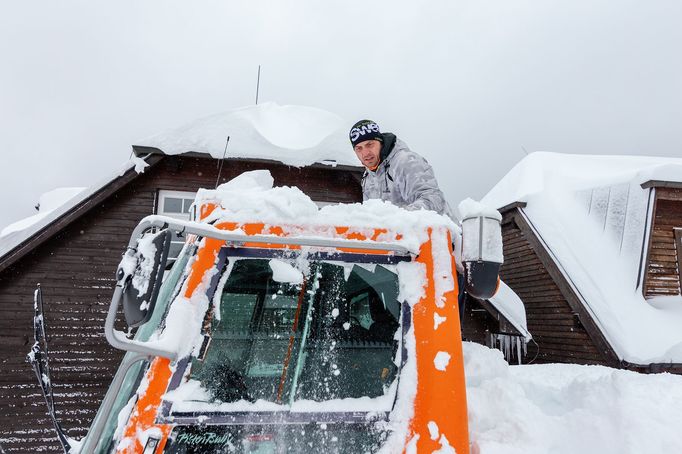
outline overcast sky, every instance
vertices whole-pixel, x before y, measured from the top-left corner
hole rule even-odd
[[[257,66],[262,65],[260,100],[319,107],[352,121],[367,117],[376,120],[384,131],[393,131],[431,162],[451,205],[466,197],[481,198],[525,153],[539,150],[570,153],[682,156],[682,3],[678,0],[552,0],[390,1],[200,1],[93,1],[25,2],[0,0],[0,227],[35,213],[34,207],[41,193],[63,186],[89,186],[118,169],[128,158],[134,141],[207,115],[254,103]]]

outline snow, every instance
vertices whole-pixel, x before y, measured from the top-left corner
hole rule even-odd
[[[441,371],[445,371],[449,363],[451,356],[450,354],[446,352],[441,351],[436,354],[436,355],[434,359],[434,365],[437,370]]]
[[[524,337],[526,341],[531,339],[532,335],[527,329],[525,306],[522,301],[511,288],[510,288],[501,280],[497,293],[488,300]]]
[[[144,159],[136,156],[132,156],[129,162],[133,164],[135,172],[139,174],[144,173],[144,169],[148,167],[149,165]],[[120,173],[121,177],[127,170],[129,165],[124,165]]]
[[[437,439],[439,434],[439,430],[438,425],[433,421],[431,421],[427,424],[431,440],[435,440]]]
[[[427,239],[427,228],[447,228],[453,233],[460,231],[451,219],[428,210],[404,210],[390,203],[375,199],[361,203],[330,205],[320,208],[305,194],[296,187],[274,187],[272,178],[267,170],[258,170],[245,173],[213,190],[201,189],[197,192],[195,203],[200,207],[206,204],[215,204],[219,207],[202,222],[231,222],[244,223],[253,222],[282,226],[289,234],[304,233],[309,236],[324,237],[337,236],[335,226],[348,227],[368,237],[372,237],[376,227],[387,231],[377,237],[375,241],[386,241],[402,245],[414,253],[418,253],[420,245]],[[438,284],[443,292],[454,286],[451,276],[445,278]],[[306,226],[303,233],[301,226]],[[397,239],[396,234],[403,238]]]
[[[479,217],[490,217],[499,221],[501,221],[502,217],[499,211],[480,202],[478,202],[470,198],[467,198],[460,202],[457,208],[458,217],[460,220],[464,220],[468,218]]]
[[[269,265],[273,273],[272,279],[276,282],[296,284],[299,284],[303,282],[303,273],[288,263],[275,259],[270,259]]]
[[[334,114],[317,108],[301,106],[281,106],[274,103],[264,103],[253,106],[243,107],[195,121],[187,125],[139,141],[137,145],[156,148],[170,155],[192,151],[207,153],[217,159],[221,159],[225,150],[226,137],[230,137],[226,158],[262,159],[273,160],[297,167],[320,163],[330,165],[360,166],[347,137],[347,132],[351,124]],[[62,188],[45,194],[46,202],[41,198],[41,212],[5,227],[0,233],[0,258],[93,195],[103,187],[131,169],[141,174],[147,166],[146,156],[140,157],[133,156],[122,167],[89,188]],[[51,203],[54,198],[59,203]]]
[[[481,201],[488,206],[501,207],[517,201],[528,203],[522,212],[581,299],[620,359],[636,364],[682,362],[682,316],[682,312],[665,304],[650,303],[644,299],[641,288],[637,287],[649,202],[649,190],[642,189],[640,185],[648,180],[682,181],[682,159],[645,157],[568,155],[551,153],[532,153],[515,166]]]
[[[58,188],[43,194],[39,198],[39,212],[36,214],[6,226],[0,233],[0,238],[8,235],[12,233],[19,232],[25,230],[38,223],[60,207],[68,202],[82,192],[86,188],[78,187],[67,187],[65,188]]]
[[[474,343],[464,343],[464,352],[471,440],[477,442],[483,454],[573,454],[578,452],[608,454],[630,454],[656,452],[666,453],[679,452],[682,448],[682,433],[675,424],[682,416],[682,377],[668,374],[647,375],[599,366],[559,364],[508,366],[500,352]]]
[[[160,133],[148,138],[138,141],[137,146],[156,148],[169,155],[191,152],[207,153],[217,159],[234,157],[243,158],[275,160],[297,167],[320,163],[360,166],[352,149],[347,134],[351,124],[334,114],[317,108],[303,106],[285,105],[281,106],[273,102],[260,104],[242,107],[196,120],[183,126]],[[225,147],[228,135],[230,137],[227,151]]]
[[[40,202],[42,211],[36,215],[29,217],[8,226],[0,233],[0,258],[27,240],[92,196],[102,188],[129,170],[137,167],[139,158],[133,158],[125,163],[120,170],[116,170],[96,184],[88,188],[62,188],[66,191],[58,190],[44,200],[48,203],[43,204],[42,196]]]
[[[437,450],[433,451],[433,453],[431,454],[456,454],[456,452],[454,448],[450,445],[445,435],[441,435],[439,442],[441,444],[441,448]]]
[[[447,320],[447,317],[440,316],[439,314],[434,312],[434,330],[438,329],[438,328],[441,324]]]
[[[139,268],[139,272],[133,274],[132,281],[133,288],[138,291],[138,297],[142,296],[147,292],[149,281],[154,270],[154,260],[157,249],[154,243],[155,235],[151,234],[147,234],[138,240],[137,247],[137,254],[135,254],[138,260],[132,270]],[[129,262],[125,255],[122,261]],[[140,311],[146,308],[140,307]],[[127,263],[126,267],[131,266]]]
[[[454,277],[455,274],[452,266],[453,262],[453,258],[450,252],[450,246],[447,241],[448,237],[445,235],[434,234],[432,237],[432,252],[434,267],[440,271],[440,275],[434,275],[435,293],[435,303],[438,308],[442,308],[445,306],[446,294],[454,291],[455,286]]]

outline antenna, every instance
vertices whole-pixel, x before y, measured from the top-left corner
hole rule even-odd
[[[259,65],[258,68],[257,82],[256,93],[255,103],[256,105],[258,104],[259,92],[260,77],[261,69],[261,65]]]
[[[522,144],[521,147],[525,154],[528,156],[529,154],[526,149]]]
[[[218,186],[221,173],[226,154],[226,153],[230,138],[230,136],[227,136],[226,144],[222,158],[220,162],[219,167],[218,173],[215,185],[215,189]]]

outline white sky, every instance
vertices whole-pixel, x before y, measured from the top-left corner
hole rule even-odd
[[[122,165],[137,140],[197,118],[254,102],[257,65],[262,64],[260,100],[313,106],[334,112],[351,121],[367,117],[376,120],[384,131],[393,131],[431,162],[452,205],[466,197],[481,198],[527,151],[682,156],[682,3],[678,0],[517,0],[491,0],[408,2],[386,1],[244,1],[238,5],[225,1],[105,1],[0,2],[0,227],[32,214],[40,193],[62,186],[90,186]]]

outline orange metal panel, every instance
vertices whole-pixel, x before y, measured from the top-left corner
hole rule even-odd
[[[436,304],[436,296],[435,276],[440,276],[443,270],[436,270],[433,258],[433,235],[447,235],[447,244],[451,245],[449,233],[439,230],[430,232],[430,240],[422,245],[417,261],[426,267],[427,284],[421,300],[413,307],[413,324],[416,343],[416,355],[418,380],[409,440],[418,435],[417,453],[429,453],[441,447],[440,438],[443,434],[450,445],[460,454],[469,453],[468,423],[465,381],[459,315],[457,300],[458,288],[454,274],[455,266],[453,257],[450,264],[454,282],[454,289],[443,294],[444,306],[439,308]],[[444,371],[436,369],[435,359],[439,352],[445,352],[451,356],[449,362]],[[438,426],[438,437],[432,438],[428,426],[431,421]],[[447,318],[434,330],[434,314]]]

